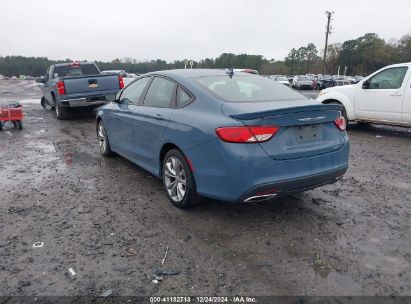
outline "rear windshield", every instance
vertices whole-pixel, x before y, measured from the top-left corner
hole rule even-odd
[[[292,100],[305,98],[306,97],[279,83],[272,81],[267,78],[249,74],[251,75],[234,75],[231,79],[228,75],[208,76],[194,78],[194,81],[209,92],[215,95],[225,101],[232,102],[252,102],[269,101]]]
[[[300,79],[298,80],[303,81],[310,81],[310,78],[306,76],[302,76],[298,78]]]
[[[84,65],[59,66],[55,67],[54,71],[53,78],[62,77],[76,77],[83,76],[96,75],[100,74],[99,70],[97,68],[94,64],[86,64]]]

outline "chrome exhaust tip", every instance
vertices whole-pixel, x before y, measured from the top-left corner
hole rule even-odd
[[[244,200],[244,202],[248,203],[253,202],[260,202],[262,201],[269,200],[277,196],[277,193],[271,193],[273,194],[268,194],[262,195],[252,196]]]

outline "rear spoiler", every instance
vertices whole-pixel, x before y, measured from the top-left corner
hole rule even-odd
[[[250,113],[238,114],[228,115],[232,118],[240,120],[251,120],[261,118],[272,117],[280,115],[289,114],[294,113],[292,114],[300,113],[318,111],[342,111],[342,105],[336,104],[314,104],[312,105],[302,106],[283,108],[257,112]]]

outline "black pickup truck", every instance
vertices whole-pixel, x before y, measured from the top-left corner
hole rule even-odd
[[[57,118],[63,120],[68,119],[68,113],[70,108],[79,107],[96,107],[100,106],[106,102],[105,98],[105,94],[114,94],[124,87],[124,82],[122,76],[113,74],[109,75],[101,73],[95,63],[87,62],[75,62],[71,63],[56,64],[49,67],[45,76],[36,81],[43,83],[42,89],[43,93],[41,104],[45,109],[50,110],[55,109]]]

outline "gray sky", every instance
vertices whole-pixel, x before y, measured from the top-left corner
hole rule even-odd
[[[0,0],[0,55],[46,56],[51,59],[96,60],[111,60],[115,58],[130,57],[140,60],[161,58],[170,61],[187,58],[198,60],[206,57],[213,58],[224,52],[258,54],[263,55],[267,58],[283,59],[292,47],[298,48],[313,41],[319,50],[323,49],[326,18],[324,11],[329,10],[335,11],[333,23],[334,32],[330,38],[330,43],[339,42],[358,37],[368,32],[375,32],[385,39],[398,38],[411,31],[411,0],[313,0],[253,0],[146,0],[142,1],[122,0],[48,0]]]

